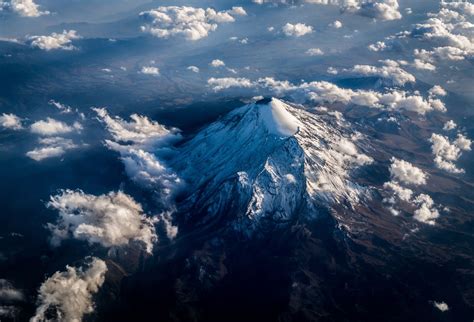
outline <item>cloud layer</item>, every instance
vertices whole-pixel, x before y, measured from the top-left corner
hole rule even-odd
[[[390,89],[386,92],[382,93],[371,90],[357,90],[342,88],[332,83],[325,81],[302,82],[299,84],[294,84],[288,81],[284,81],[276,80],[271,77],[260,78],[256,81],[252,81],[246,78],[237,78],[228,77],[224,78],[212,78],[208,79],[208,85],[216,91],[227,89],[234,87],[258,89],[260,93],[265,90],[273,95],[282,96],[292,96],[295,101],[303,101],[307,100],[318,103],[336,103],[351,104],[375,108],[391,110],[404,110],[417,113],[423,115],[429,112],[434,111],[445,112],[446,108],[441,100],[430,96],[426,99],[417,93],[413,94],[406,91],[395,89]]]

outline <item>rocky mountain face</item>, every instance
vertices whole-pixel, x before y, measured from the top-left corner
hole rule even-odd
[[[99,318],[108,321],[149,320],[150,316],[159,321],[351,321],[391,321],[414,320],[447,321],[430,302],[451,294],[455,296],[461,291],[469,299],[471,286],[454,285],[447,276],[463,276],[454,268],[461,267],[471,274],[472,270],[469,261],[462,262],[470,248],[463,248],[466,236],[458,237],[455,248],[441,254],[437,243],[426,244],[427,235],[436,234],[436,230],[413,230],[413,218],[393,215],[383,206],[381,194],[376,190],[388,177],[387,165],[382,163],[391,150],[380,144],[397,143],[382,140],[383,130],[363,131],[373,139],[370,143],[357,129],[368,130],[358,123],[361,117],[345,113],[347,121],[337,112],[322,108],[313,109],[292,105],[278,99],[266,99],[236,109],[199,131],[194,136],[177,147],[167,164],[183,181],[186,188],[178,197],[174,217],[179,228],[178,237],[172,242],[161,240],[154,256],[144,260],[138,272],[124,279],[120,291],[120,299],[108,310],[101,312]],[[452,320],[467,313],[460,311]]]
[[[172,166],[187,183],[188,187],[182,205],[182,212],[188,214],[190,220],[199,224],[204,224],[224,215],[234,228],[250,235],[253,231],[288,222],[302,215],[313,217],[317,216],[319,207],[326,207],[336,202],[356,203],[367,191],[352,180],[351,173],[354,169],[371,162],[371,158],[362,153],[356,144],[360,144],[361,138],[341,119],[336,116],[316,114],[299,107],[292,106],[278,99],[270,98],[238,108],[219,120],[200,131],[196,136],[181,147],[177,157]]]

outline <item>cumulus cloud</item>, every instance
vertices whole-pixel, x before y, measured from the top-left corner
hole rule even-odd
[[[94,312],[93,295],[97,293],[104,282],[107,270],[107,266],[105,262],[97,258],[91,258],[89,263],[86,269],[66,266],[66,271],[55,273],[44,282],[39,289],[38,301],[38,305],[35,316],[31,318],[31,322],[49,321],[52,314],[55,320],[62,321],[81,321],[84,315]]]
[[[307,25],[303,23],[295,23],[297,24],[286,23],[282,28],[282,32],[287,36],[289,36],[300,37],[313,32],[313,27]]]
[[[446,122],[443,126],[443,130],[448,131],[450,131],[456,128],[457,126],[457,124],[452,120],[450,120]]]
[[[219,67],[224,67],[225,65],[224,61],[223,61],[219,59],[215,59],[213,60],[212,60],[210,64],[211,66],[216,68]]]
[[[107,129],[112,136],[114,141],[125,144],[130,144],[137,148],[142,148],[146,150],[150,150],[155,148],[158,146],[180,138],[179,130],[174,128],[168,128],[155,121],[149,119],[145,116],[134,114],[130,116],[130,121],[128,122],[119,117],[112,117],[105,108],[92,108],[97,114],[100,121],[104,123]]]
[[[355,144],[346,138],[342,138],[332,146],[335,151],[341,153],[343,161],[360,166],[370,164],[374,161],[372,158],[362,153],[359,153],[357,148]]]
[[[394,181],[391,181],[384,183],[383,187],[388,190],[392,191],[396,197],[403,201],[408,202],[412,199],[413,192],[411,189],[403,187],[398,183]],[[395,202],[393,199],[389,200],[387,201],[391,203],[395,203]]]
[[[414,66],[420,69],[435,70],[437,61],[459,61],[473,56],[474,52],[474,46],[472,34],[473,25],[470,21],[471,11],[472,4],[455,1],[449,2],[441,1],[440,5],[441,9],[437,12],[428,14],[429,18],[423,22],[415,24],[411,30],[402,32],[397,35],[398,38],[407,38],[420,39],[424,41],[424,48],[428,45],[428,49],[415,49],[414,54],[415,58],[414,62]]]
[[[402,201],[414,208],[413,214],[413,218],[418,221],[430,225],[434,225],[437,219],[440,215],[432,198],[428,195],[423,193],[413,197],[414,193],[412,190],[403,186],[398,182],[393,180],[383,184],[384,189],[393,195],[389,198],[384,198],[383,201],[393,206],[389,209],[395,214],[398,214],[398,210],[391,208],[397,203],[397,199]]]
[[[62,114],[68,114],[73,112],[73,108],[65,104],[58,102],[54,100],[50,100],[48,103],[53,106],[57,108]]]
[[[97,243],[105,247],[120,246],[126,245],[131,241],[139,241],[143,243],[148,253],[152,252],[154,242],[157,240],[153,220],[145,216],[141,205],[128,195],[120,191],[97,196],[86,194],[80,190],[64,190],[57,195],[51,197],[47,207],[58,210],[59,217],[55,224],[47,224],[52,234],[51,243],[56,246],[60,245],[63,240],[70,238],[86,241],[91,244]]]
[[[5,128],[15,130],[19,130],[23,128],[22,123],[22,119],[16,115],[14,114],[9,114],[3,113],[0,117],[0,126],[1,126]]]
[[[399,10],[399,5],[397,0],[303,0],[299,1],[291,0],[253,0],[254,3],[259,4],[271,3],[276,4],[280,4],[293,5],[297,3],[304,3],[324,5],[331,5],[338,6],[341,10],[341,11],[360,15],[381,20],[394,20],[401,19],[402,16]]]
[[[368,47],[369,50],[376,52],[388,50],[390,48],[392,48],[383,41],[377,41],[376,43],[372,44],[371,43]]]
[[[398,63],[391,61],[382,66],[378,67],[369,65],[356,65],[349,69],[344,69],[345,72],[353,75],[364,76],[370,76],[379,77],[383,79],[385,84],[389,86],[391,85],[402,86],[408,83],[414,83],[416,80],[414,76],[406,71],[399,67]]]
[[[200,69],[196,66],[188,66],[187,69],[195,73],[199,73]]]
[[[332,103],[339,102],[345,104],[351,104],[376,108],[392,110],[404,110],[417,113],[423,115],[428,112],[435,111],[444,112],[447,110],[441,100],[430,97],[427,100],[418,94],[411,94],[405,91],[392,89],[386,93],[382,93],[370,90],[355,90],[342,88],[332,83],[324,81],[303,82],[299,84],[294,84],[288,81],[280,81],[270,77],[259,78],[258,80],[252,81],[246,78],[210,78],[207,83],[216,91],[237,87],[258,89],[259,91],[266,90],[277,96],[282,95],[290,95],[296,100],[308,100],[318,103]]]
[[[430,225],[434,225],[437,219],[440,215],[436,205],[429,195],[422,193],[415,196],[412,189],[406,187],[406,185],[418,186],[426,184],[427,175],[425,172],[406,161],[394,158],[391,159],[392,163],[389,169],[391,177],[391,181],[384,183],[383,188],[392,195],[391,196],[382,200],[391,205],[389,209],[393,214],[398,215],[399,211],[393,207],[397,204],[398,199],[413,208],[413,218],[418,221]]]
[[[433,305],[435,305],[433,306],[442,312],[445,312],[449,310],[449,306],[444,302],[438,302],[434,301]]]
[[[15,318],[19,311],[17,304],[25,300],[25,297],[22,291],[14,287],[14,285],[9,281],[5,279],[0,279],[0,319],[4,318],[10,320],[8,319],[16,320]]]
[[[42,15],[46,15],[50,13],[49,11],[41,11],[39,5],[32,0],[0,0],[0,11],[4,10],[11,11],[23,17],[38,17]]]
[[[140,15],[147,23],[141,26],[141,30],[159,38],[167,38],[178,35],[182,36],[186,39],[195,41],[208,36],[209,33],[216,30],[219,24],[226,23],[230,23],[235,21],[235,16],[247,15],[245,11],[242,7],[234,7],[230,10],[221,11],[217,11],[211,8],[206,9],[183,6],[162,6],[152,10],[141,12]]]
[[[354,1],[343,1],[347,4],[345,9],[350,12],[354,12],[357,14],[368,17],[388,21],[393,20],[397,20],[403,18],[399,10],[399,5],[397,0],[384,0],[372,1],[357,1],[355,4]]]
[[[337,29],[341,28],[342,26],[342,22],[338,21],[340,20],[335,20],[335,21],[329,24],[329,26],[334,28]]]
[[[438,210],[434,207],[434,203],[432,199],[429,195],[424,194],[420,194],[414,199],[413,203],[419,207],[414,212],[414,219],[420,222],[425,223],[430,225],[434,225],[436,220],[439,216]]]
[[[457,167],[454,162],[458,160],[462,153],[462,151],[471,151],[471,140],[467,138],[462,134],[458,134],[457,139],[451,142],[448,137],[434,133],[433,133],[430,139],[432,152],[435,157],[434,159],[435,165],[439,168],[455,174],[464,173],[464,170]]]
[[[390,172],[392,179],[401,182],[405,184],[420,185],[426,184],[426,179],[427,175],[424,171],[414,166],[410,163],[406,161],[394,158],[391,158],[392,163],[390,167]]]
[[[3,303],[8,302],[6,303],[20,301],[24,300],[24,296],[23,292],[13,286],[13,284],[9,281],[5,279],[0,279],[0,302]]]
[[[143,66],[140,71],[140,73],[147,75],[149,75],[158,76],[160,73],[159,68],[151,66]]]
[[[76,122],[71,126],[65,123],[48,117],[46,120],[41,120],[34,123],[30,126],[30,131],[33,133],[44,136],[53,136],[55,135],[69,133],[75,131],[79,131],[83,129],[80,123]]]
[[[45,159],[62,156],[69,150],[75,149],[81,147],[70,139],[66,139],[61,137],[50,137],[46,138],[39,138],[38,142],[40,146],[26,153],[26,156],[36,161],[41,161]]]
[[[317,48],[311,48],[307,50],[306,53],[307,54],[311,56],[319,56],[324,55],[324,53],[321,49]]]
[[[447,93],[441,86],[437,85],[433,86],[428,92],[430,95],[431,96],[446,96],[447,94]]]
[[[173,143],[181,138],[179,130],[172,128],[167,128],[154,121],[150,121],[147,117],[134,114],[130,116],[133,121],[127,122],[118,117],[112,118],[105,108],[96,108],[99,118],[106,126],[113,139],[105,141],[106,146],[111,149],[120,153],[122,162],[123,162],[128,176],[135,182],[144,187],[151,188],[160,194],[162,199],[166,200],[183,184],[175,172],[165,166],[163,162],[159,160],[156,154],[163,146]]]
[[[123,145],[107,140],[105,145],[109,148],[120,153],[127,175],[135,182],[143,187],[148,188],[160,193],[162,198],[165,199],[174,193],[182,184],[181,180],[174,171],[167,167],[155,154],[133,146]]]
[[[227,89],[233,87],[239,87],[250,88],[254,86],[254,83],[250,80],[246,78],[245,78],[224,77],[226,78],[212,78],[208,79],[208,85],[212,87],[215,91],[219,91],[225,89]]]
[[[77,48],[72,45],[72,40],[79,39],[81,38],[74,29],[68,31],[64,30],[63,33],[53,33],[48,36],[33,36],[29,37],[30,45],[39,49],[47,51],[54,50],[73,50]]]

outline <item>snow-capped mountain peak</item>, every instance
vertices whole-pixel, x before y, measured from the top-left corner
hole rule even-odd
[[[209,125],[181,147],[177,158],[172,162],[172,166],[187,183],[187,196],[182,204],[185,213],[193,213],[193,218],[198,222],[206,222],[222,214],[229,217],[234,226],[242,227],[246,232],[260,226],[262,220],[273,223],[282,223],[302,214],[314,215],[318,206],[325,207],[336,201],[357,202],[363,189],[351,180],[351,169],[371,162],[371,158],[361,153],[356,145],[358,138],[343,121],[328,115],[317,115],[301,108],[295,107],[277,99],[269,98],[236,109],[221,119]]]
[[[290,136],[295,135],[301,125],[297,118],[287,111],[286,107],[287,105],[280,100],[273,98],[268,99],[264,99],[259,101],[255,104],[255,108],[258,110],[258,114],[270,133],[281,136]]]

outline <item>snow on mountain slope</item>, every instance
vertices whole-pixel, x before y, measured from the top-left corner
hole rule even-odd
[[[252,231],[262,220],[275,223],[281,223],[292,219],[304,209],[311,209],[311,216],[316,214],[316,206],[328,206],[333,202],[347,201],[351,203],[357,202],[360,196],[365,190],[351,180],[351,170],[371,162],[371,158],[360,152],[356,144],[360,135],[352,133],[347,123],[334,117],[317,115],[274,98],[261,100],[254,104],[246,105],[233,111],[221,119],[200,131],[197,135],[181,147],[177,158],[170,164],[188,184],[187,197],[182,203],[185,212],[192,213],[193,220],[202,223],[212,220],[219,216],[229,216],[235,227],[241,228],[245,231]]]

